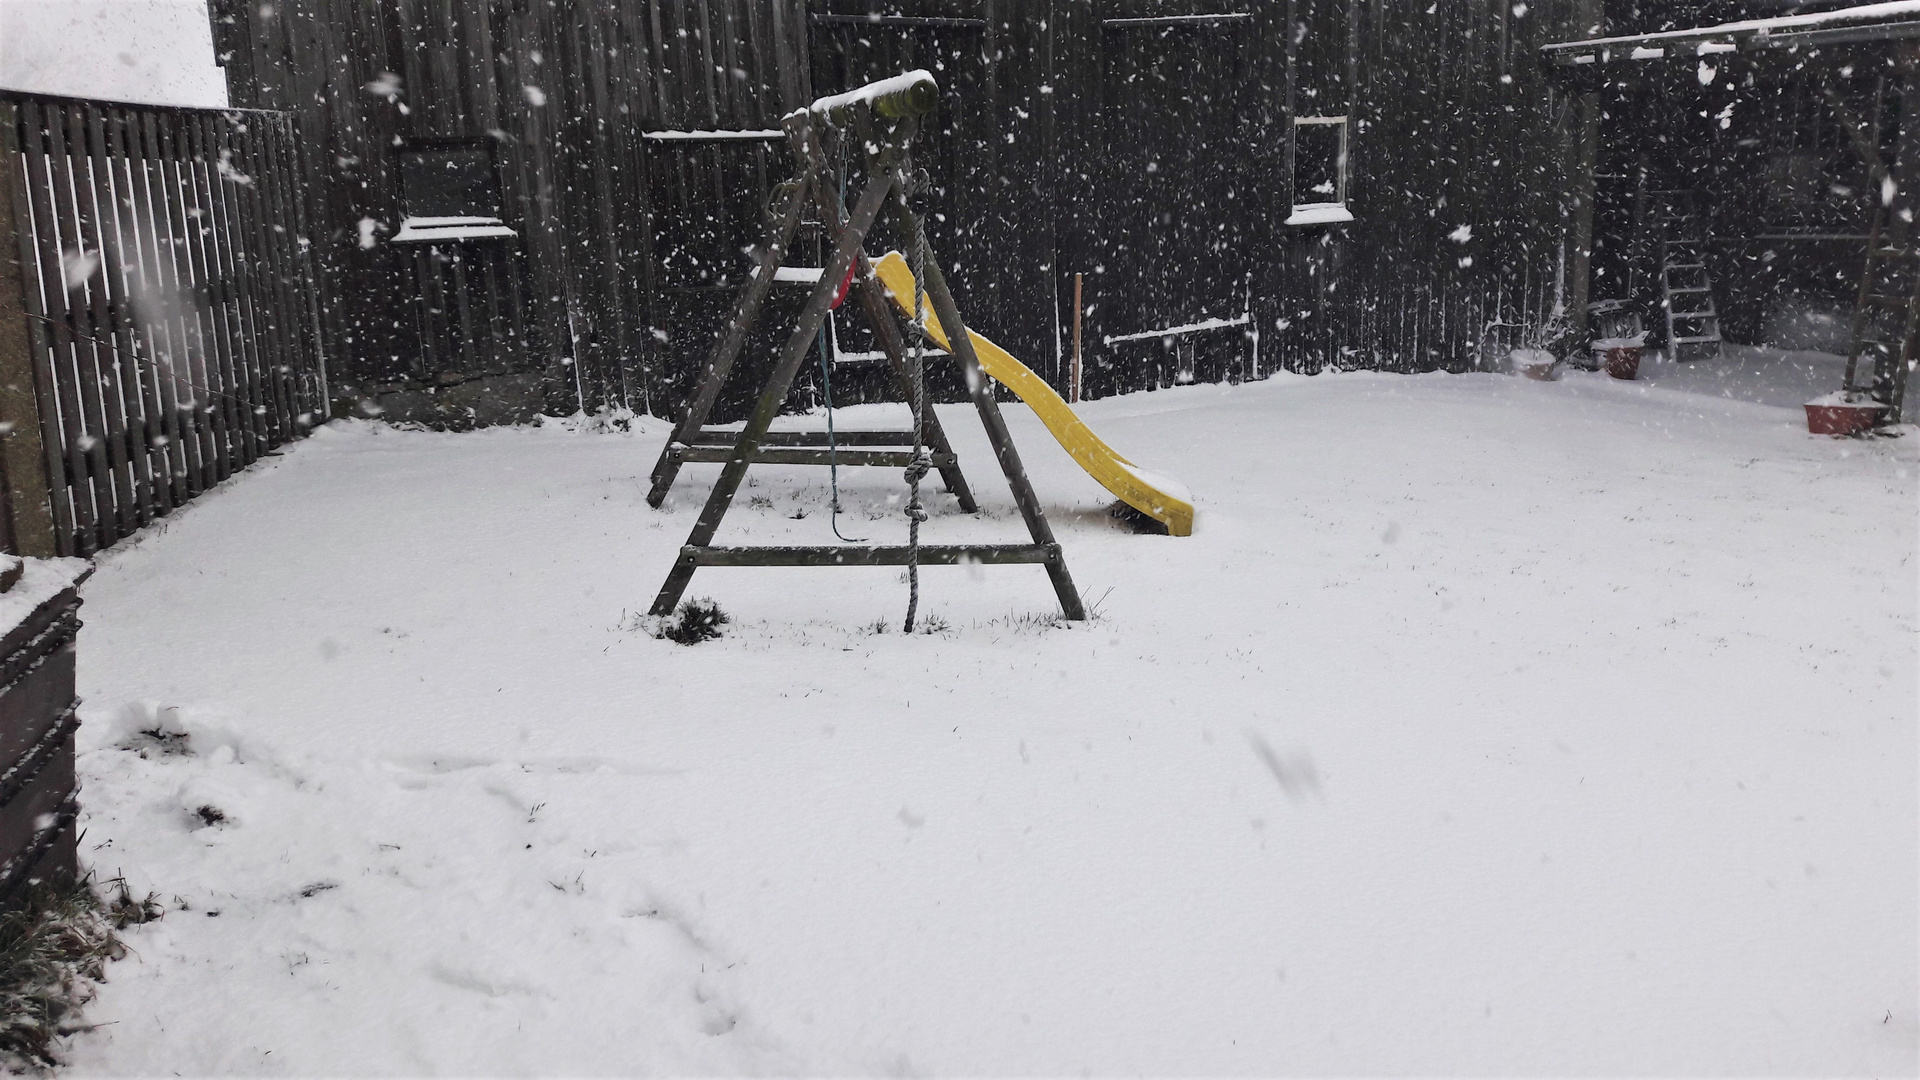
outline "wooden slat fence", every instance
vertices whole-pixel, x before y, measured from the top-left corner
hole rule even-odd
[[[25,339],[51,520],[53,553],[86,556],[125,537],[328,418],[326,373],[317,327],[318,303],[295,168],[295,128],[287,113],[185,109],[0,92],[0,159],[12,229],[0,228],[0,315],[14,311],[26,325]],[[16,550],[32,544],[18,533],[20,495],[37,487],[22,480],[18,453],[7,456]]]

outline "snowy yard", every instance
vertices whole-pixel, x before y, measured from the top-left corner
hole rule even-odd
[[[447,435],[338,423],[102,560],[81,614],[83,858],[168,902],[166,918],[137,929],[71,1053],[81,1072],[200,1073],[1912,1073],[1920,1063],[1916,970],[1916,441],[1810,438],[1799,412],[1656,376],[1653,382],[1352,374],[1170,390],[1091,403],[1084,415],[1117,449],[1191,487],[1200,513],[1193,538],[1131,535],[1103,514],[1108,501],[1018,405],[1007,413],[1096,621],[1062,629],[1038,567],[927,570],[923,606],[947,628],[903,638],[897,570],[702,570],[692,586],[735,616],[725,638],[689,649],[635,630],[717,469],[690,466],[663,513],[642,502],[665,424],[612,435],[550,427]],[[824,471],[759,468],[721,539],[829,542]],[[942,497],[927,540],[1025,538],[970,411],[943,411],[987,514],[965,519]],[[903,539],[896,470],[845,473],[848,536]]]

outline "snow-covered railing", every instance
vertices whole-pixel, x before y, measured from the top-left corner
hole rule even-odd
[[[1251,325],[1251,312],[1244,312],[1237,316],[1229,318],[1208,318],[1195,322],[1146,331],[1116,335],[1102,336],[1103,344],[1112,345],[1117,343],[1156,339],[1166,339],[1194,333]]]
[[[1550,61],[1563,66],[1701,56],[1738,51],[1858,41],[1893,40],[1920,37],[1920,0],[1890,0],[1823,12],[1736,21],[1704,27],[1553,43],[1541,47],[1542,54]]]

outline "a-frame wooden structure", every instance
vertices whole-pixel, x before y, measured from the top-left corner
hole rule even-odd
[[[848,566],[1036,563],[1046,567],[1066,619],[1085,619],[1086,611],[1015,448],[939,265],[927,248],[921,223],[909,201],[913,174],[910,149],[920,118],[937,106],[938,89],[930,73],[916,71],[817,102],[782,119],[798,167],[798,175],[786,184],[754,277],[743,289],[725,331],[708,356],[700,389],[654,468],[649,503],[659,507],[684,461],[722,461],[724,468],[650,611],[657,616],[672,614],[696,570],[703,566]],[[889,212],[899,236],[921,245],[921,286],[933,314],[947,333],[979,417],[1030,534],[1027,544],[751,546],[717,546],[712,543],[749,466],[760,463],[896,465],[939,472],[964,509],[974,511],[974,499],[938,420],[924,400],[925,386],[895,316],[864,248],[866,237],[884,210]],[[896,371],[919,424],[918,430],[837,434],[856,449],[829,451],[825,433],[769,432],[852,267],[857,306]],[[821,216],[831,251],[742,430],[735,432],[705,425],[786,258],[809,197]],[[864,152],[865,182],[852,207],[844,212],[837,194],[847,178],[829,160],[820,134],[823,125]]]

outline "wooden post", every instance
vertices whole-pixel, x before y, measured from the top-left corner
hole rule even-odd
[[[1076,272],[1074,276],[1071,374],[1069,388],[1069,403],[1077,403],[1081,400],[1082,377],[1082,304],[1083,273]]]
[[[29,250],[20,231],[26,228],[26,218],[21,212],[22,178],[16,175],[17,145],[17,105],[0,100],[0,179],[8,190],[0,196],[0,422],[6,429],[0,440],[0,491],[4,491],[5,535],[9,552],[45,558],[57,555],[34,375],[34,348],[47,337],[45,329],[31,323],[26,294],[30,277],[22,263],[22,252]]]
[[[1567,248],[1566,335],[1558,349],[1562,352],[1585,346],[1588,336],[1588,307],[1597,182],[1597,167],[1601,109],[1599,90],[1582,87],[1574,101],[1574,129],[1564,165],[1567,174],[1569,213],[1565,238]],[[1577,22],[1585,36],[1599,36],[1603,14],[1599,0],[1579,0]]]

